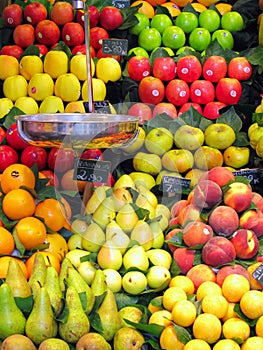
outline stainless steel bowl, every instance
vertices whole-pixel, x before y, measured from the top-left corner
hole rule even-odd
[[[67,147],[87,149],[92,148],[102,148],[123,147],[127,146],[135,140],[138,133],[139,118],[127,115],[109,114],[90,113],[84,114],[60,113],[62,114],[46,114],[24,115],[17,116],[17,123],[18,131],[21,137],[30,144],[45,147],[58,147],[63,146]]]

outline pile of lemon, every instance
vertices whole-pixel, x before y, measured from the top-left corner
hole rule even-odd
[[[76,55],[71,58],[63,51],[51,50],[44,56],[43,61],[39,56],[33,55],[23,56],[19,62],[15,57],[6,55],[0,55],[0,78],[3,82],[3,93],[4,97],[0,99],[0,118],[3,118],[11,109],[14,106],[22,110],[25,114],[74,112],[85,113],[83,102],[88,101],[87,66],[86,55]],[[104,57],[97,60],[95,65],[93,58],[90,63],[92,79],[92,92],[94,101],[101,101],[105,100],[107,90],[106,85],[109,81],[117,82],[121,77],[121,67],[119,63],[116,59],[109,57]]]

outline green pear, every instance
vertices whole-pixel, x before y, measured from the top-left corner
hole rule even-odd
[[[100,226],[95,222],[91,222],[88,226],[86,230],[82,235],[82,247],[86,250],[90,252],[94,252],[96,253],[98,252],[105,241],[105,236],[104,232]]]
[[[153,221],[149,223],[149,225],[151,229],[153,235],[152,248],[162,248],[165,240],[163,231],[159,222],[160,221]]]
[[[58,316],[62,309],[62,302],[63,294],[60,287],[59,276],[57,271],[54,266],[49,266],[47,267],[47,271],[46,280],[44,284],[44,286],[48,292],[50,299],[51,304],[53,308],[56,317],[57,316]]]
[[[98,333],[93,332],[89,332],[81,337],[76,344],[76,350],[85,350],[89,349],[94,350],[111,350],[112,348],[110,344],[105,340],[103,336]]]
[[[41,253],[37,253],[35,257],[31,274],[29,278],[28,282],[32,290],[33,298],[35,298],[37,292],[44,284],[46,277],[47,269],[44,257]]]
[[[148,283],[145,274],[139,271],[129,271],[123,276],[122,281],[122,285],[125,292],[130,294],[133,295],[138,295],[145,291]]]
[[[139,323],[141,319],[142,315],[142,310],[135,306],[123,306],[119,311],[119,313],[122,319],[124,328],[125,327],[130,327],[135,328],[127,323],[126,323],[124,319],[126,319],[135,323]]]
[[[169,270],[171,266],[172,262],[172,258],[171,254],[167,251],[163,249],[162,249],[154,248],[156,249],[151,249],[146,252],[147,255],[152,265],[161,266],[162,266],[168,269]]]
[[[100,186],[96,187],[92,195],[86,204],[86,207],[85,214],[93,214],[100,204],[106,197],[106,191],[111,187],[105,186]]]
[[[47,339],[42,342],[41,343],[38,348],[38,350],[70,350],[70,348],[68,344],[63,340],[58,338],[50,338],[48,339]]]
[[[102,329],[101,335],[105,338],[106,342],[112,340],[115,334],[122,326],[122,321],[118,311],[116,300],[113,292],[108,288],[105,296],[97,312],[100,318]]]
[[[150,226],[147,222],[143,220],[139,220],[136,224],[131,232],[130,236],[131,240],[137,241],[144,249],[145,251],[149,250],[152,246],[153,238],[153,234]]]
[[[120,248],[116,246],[114,242],[110,240],[108,240],[103,245],[98,253],[97,257],[97,261],[100,267],[103,269],[111,268],[115,270],[119,270],[122,265],[122,254]]]
[[[44,287],[40,287],[42,288],[38,289],[35,297],[34,304],[32,310],[29,315],[26,322],[25,331],[26,336],[30,338],[34,343],[38,345],[46,339],[57,336],[58,326],[56,320],[55,321],[53,310],[51,304],[50,298],[47,289]]]
[[[36,350],[36,348],[33,342],[29,338],[24,335],[20,334],[14,334],[9,336],[2,342],[1,347],[2,350]]]
[[[83,306],[84,311],[88,314],[90,313],[94,305],[95,299],[95,297],[91,288],[85,281],[78,271],[73,267],[74,268],[68,268],[68,274],[67,272],[66,282],[68,286],[72,286],[76,289],[78,293],[85,293],[86,297],[86,302]]]
[[[5,281],[9,286],[11,289],[12,293],[14,297],[25,298],[26,298],[32,295],[31,289],[29,284],[18,262],[14,259],[10,259],[6,276]]]
[[[80,264],[81,262],[81,258],[90,254],[90,252],[83,249],[74,249],[67,252],[66,257],[70,261],[73,266],[77,268]]]
[[[127,203],[119,210],[116,216],[116,222],[122,229],[125,233],[130,233],[135,225],[139,219],[137,214],[134,209],[130,203]]]
[[[129,175],[133,180],[135,184],[135,185],[137,189],[139,185],[142,185],[148,188],[149,190],[156,185],[156,182],[154,177],[150,174],[142,172],[137,171],[135,172],[136,171],[132,172]]]
[[[146,277],[147,278],[148,286],[153,289],[159,289],[161,288],[162,290],[168,287],[169,283],[171,279],[171,275],[169,269],[163,266],[151,266],[148,271]]]
[[[115,293],[121,292],[120,291],[122,287],[122,279],[121,274],[117,271],[113,269],[104,269],[103,272],[105,276],[106,282],[107,287],[113,291]]]
[[[93,214],[92,219],[94,221],[104,230],[109,222],[113,219],[115,218],[116,214],[114,206],[114,202],[112,197],[106,197],[98,207]]]
[[[145,146],[147,150],[151,153],[152,153],[156,154],[160,156],[171,149],[173,146],[174,141],[173,139],[173,135],[167,128],[163,127],[158,127],[151,129],[147,134],[145,140]]]
[[[141,185],[137,185],[136,187],[139,192],[153,207],[156,208],[157,204],[158,204],[158,200],[155,194],[149,190],[146,186],[139,184]]]
[[[70,260],[66,256],[62,261],[60,270],[59,279],[60,288],[62,292],[63,293],[66,289],[65,280],[67,276],[68,272],[68,268],[73,268],[73,266]]]
[[[114,350],[138,350],[142,349],[142,345],[146,342],[142,334],[137,330],[130,327],[124,327],[119,330],[116,333],[113,340],[113,346]]]
[[[7,283],[3,283],[0,287],[0,339],[4,340],[4,339],[13,334],[24,334],[26,319],[23,313],[18,307],[16,303],[13,295],[11,289]]]
[[[145,209],[149,211],[149,218],[152,219],[155,217],[155,207],[140,193],[137,198],[135,202],[136,205],[141,208]]]
[[[93,263],[92,262],[87,260],[88,261],[85,261],[81,262],[77,269],[79,273],[88,285],[91,285],[93,279],[96,271],[97,270]]]
[[[130,242],[130,238],[129,237],[116,222],[115,220],[111,220],[109,224],[106,226],[105,233],[106,239],[107,241],[110,240],[119,248],[122,254],[124,254]]]
[[[93,292],[94,295],[97,296],[102,295],[107,289],[106,279],[103,270],[99,269],[97,269],[95,273],[94,277],[91,284],[91,288]]]
[[[134,156],[133,161],[133,166],[136,171],[139,171],[144,172],[150,174],[154,176],[158,175],[162,168],[162,162],[160,156],[156,154],[143,152],[139,152]]]
[[[138,268],[139,269],[143,271],[146,271],[149,267],[149,260],[147,255],[146,252],[143,247],[138,245],[134,245],[124,254],[123,259],[123,264],[126,270],[127,270],[132,267]]]
[[[66,321],[59,323],[59,334],[62,339],[68,343],[76,343],[79,339],[81,337],[85,334],[89,332],[90,328],[90,324],[89,319],[87,315],[83,310],[81,301],[77,290],[74,286],[70,285],[66,291],[66,304],[68,308],[68,316]]]
[[[133,180],[132,179],[128,174],[123,174],[116,180],[113,187],[113,191],[114,191],[118,188],[131,188],[135,189],[135,185]]]
[[[122,208],[121,207],[127,203],[131,203],[132,201],[132,196],[130,192],[127,188],[121,187],[120,188],[116,188],[113,192],[112,196],[114,204],[115,210],[118,211]]]

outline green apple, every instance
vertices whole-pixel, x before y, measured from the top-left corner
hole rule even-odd
[[[123,151],[127,153],[132,154],[136,152],[143,147],[146,135],[146,134],[143,128],[142,127],[138,127],[138,133],[136,138],[129,146],[122,148]]]
[[[87,260],[80,263],[77,269],[80,274],[89,286],[91,283],[94,277],[96,270],[95,266],[91,262]]]
[[[123,265],[126,270],[127,270],[132,267],[137,268],[143,271],[147,270],[149,266],[149,260],[147,255],[146,252],[142,246],[138,245],[134,245],[124,254],[123,259]]]
[[[133,159],[133,166],[136,171],[139,171],[147,173],[153,175],[153,176],[158,175],[162,168],[162,164],[160,156],[156,154],[143,152],[139,152],[137,153],[136,153]]]
[[[204,145],[205,146],[202,146],[194,152],[194,163],[195,167],[201,170],[206,171],[211,169],[217,166],[222,166],[223,164],[223,155],[219,149],[212,147]]]
[[[81,258],[90,254],[91,253],[87,251],[82,249],[74,249],[72,250],[68,251],[65,257],[68,259],[69,259],[73,266],[77,268],[80,264],[81,262]]]
[[[144,144],[145,144],[146,149],[150,152],[161,156],[162,155],[173,147],[173,136],[171,132],[167,129],[163,127],[159,127],[152,129],[146,136]]]
[[[225,165],[232,167],[236,169],[242,168],[248,165],[250,156],[250,148],[248,147],[243,147],[233,146],[233,145],[225,149],[223,154],[224,160]]]
[[[205,143],[206,145],[220,150],[225,149],[233,144],[236,139],[236,135],[235,132],[231,126],[223,123],[214,123],[210,125],[205,129],[204,133]]]
[[[171,279],[171,275],[169,269],[163,266],[152,266],[148,271],[146,276],[148,284],[149,287],[155,289],[164,289],[168,286]]]
[[[105,234],[101,227],[96,223],[95,222],[91,222],[91,224],[87,227],[86,231],[82,234],[82,241],[81,243],[83,248],[88,251],[91,252],[97,253],[98,252],[105,241]]]
[[[148,283],[146,277],[142,272],[138,271],[129,271],[123,276],[122,281],[122,286],[125,292],[134,295],[138,295],[143,292],[146,288]]]
[[[156,185],[155,179],[151,174],[143,173],[145,172],[134,171],[133,173],[132,171],[129,175],[133,180],[135,184],[136,187],[138,187],[138,185],[143,185],[149,189],[150,189]]]
[[[204,134],[202,130],[199,128],[195,127],[186,124],[181,126],[175,131],[174,135],[174,139],[175,145],[179,148],[186,149],[191,151],[195,150],[204,144]]]
[[[185,173],[186,172],[192,168],[194,163],[194,160],[192,152],[186,149],[172,149],[165,153],[162,157],[162,164],[164,168],[168,170],[173,172],[173,171],[181,173]]]
[[[163,249],[151,249],[146,252],[146,253],[152,265],[158,266],[162,266],[169,270],[171,266],[172,262],[172,258],[171,254],[167,251]]]
[[[105,280],[108,288],[112,290],[114,293],[118,293],[121,290],[122,286],[122,278],[119,272],[113,269],[107,268],[109,269],[104,269],[103,272],[105,276]]]
[[[257,142],[258,142],[261,136],[263,136],[263,127],[257,125],[259,124],[255,123],[251,125],[253,125],[253,129],[251,128],[249,128],[248,133],[250,144],[250,146],[254,149],[256,149]]]

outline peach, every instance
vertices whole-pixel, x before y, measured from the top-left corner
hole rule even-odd
[[[219,286],[222,287],[223,282],[226,277],[231,274],[240,274],[247,278],[249,282],[250,280],[249,274],[247,271],[242,265],[236,264],[234,265],[230,265],[224,266],[221,268],[219,270],[216,275],[216,281]]]
[[[251,205],[252,201],[252,190],[250,185],[240,182],[237,181],[230,184],[229,187],[224,194],[223,201],[224,199],[224,204],[231,207],[237,211],[239,213],[245,210]]]
[[[225,167],[221,166],[216,166],[208,171],[204,174],[202,176],[200,180],[204,180],[205,179],[210,180],[216,183],[221,187],[226,185],[230,181],[234,181],[235,179],[235,177],[232,171]]]
[[[166,237],[165,235],[165,240],[171,252],[173,253],[176,249],[177,247],[171,243],[169,243],[166,241],[170,241],[175,242],[175,243],[180,241],[180,239],[176,240],[176,236],[175,238],[174,236],[181,232],[183,231],[179,228],[175,228],[173,229],[167,233]]]
[[[208,180],[204,180],[199,182],[196,186],[195,185],[192,201],[193,204],[200,208],[205,209],[210,209],[214,206],[222,201],[223,194],[221,189],[219,185],[216,183],[212,181]]]
[[[236,257],[236,252],[234,246],[231,242],[231,241],[224,237],[220,236],[215,236],[210,239],[204,246],[202,250],[202,259],[205,264],[212,266],[218,266],[226,264],[233,262]]]
[[[216,282],[216,275],[212,268],[210,266],[203,264],[199,264],[194,266],[187,272],[186,276],[191,279],[194,285],[195,286],[195,292],[202,283],[207,281]]]
[[[193,247],[198,245],[202,245],[206,243],[213,235],[213,231],[211,227],[203,222],[196,221],[192,221],[187,224],[183,229],[183,240],[185,244],[189,247]]]
[[[188,205],[188,200],[184,199],[182,199],[176,202],[172,205],[170,210],[171,216],[172,218],[178,216],[178,215],[182,209],[183,208],[187,205]]]
[[[232,208],[228,206],[223,205],[219,205],[221,206],[216,207],[209,216],[208,222],[211,227],[216,234],[227,237],[229,236],[238,229],[239,225],[239,217],[236,211]]]
[[[262,195],[256,192],[252,192],[252,203],[253,203],[257,206],[259,210],[263,212],[263,199]]]
[[[259,248],[259,242],[257,237],[254,231],[246,229],[238,229],[233,235],[230,241],[233,245],[236,252],[236,256],[241,259],[250,259],[255,256],[258,252]]]
[[[193,266],[195,257],[195,250],[194,250],[181,247],[175,250],[173,254],[173,257],[179,268],[182,274],[186,274]]]
[[[246,229],[253,230],[257,237],[261,237],[263,234],[263,212],[257,210],[251,209],[250,209],[241,214],[239,220],[239,224],[242,228]]]
[[[181,210],[178,216],[178,224],[182,226],[184,226],[186,222],[191,221],[203,221],[200,216],[201,212],[200,208],[192,204],[189,204]]]

